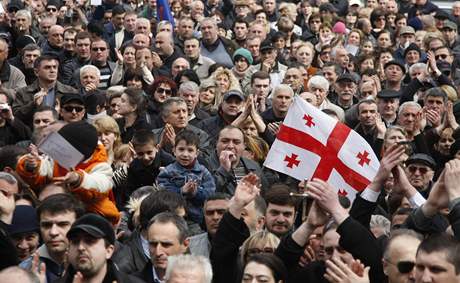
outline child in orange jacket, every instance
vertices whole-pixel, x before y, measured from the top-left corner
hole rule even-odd
[[[117,224],[120,218],[120,214],[115,204],[112,189],[113,184],[111,179],[113,174],[111,166],[107,163],[108,157],[107,153],[103,145],[98,143],[98,137],[95,127],[85,122],[81,121],[68,124],[63,127],[57,132],[74,147],[84,155],[84,160],[79,163],[73,171],[69,171],[61,166],[56,162],[48,157],[37,157],[30,154],[20,158],[16,169],[18,173],[33,189],[37,191],[47,184],[52,182],[67,186],[71,192],[85,204],[87,211],[101,215],[107,219],[113,224]]]

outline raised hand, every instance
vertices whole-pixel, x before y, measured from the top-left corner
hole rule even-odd
[[[373,190],[380,192],[380,188],[390,175],[392,169],[403,161],[404,157],[405,149],[405,145],[393,144],[386,150],[382,159],[380,163],[380,166],[374,179],[370,187]]]
[[[320,207],[332,215],[336,223],[340,224],[349,216],[345,209],[341,206],[339,202],[337,193],[335,189],[330,185],[324,181],[316,178],[307,183],[307,187],[309,196],[313,198],[317,203]]]
[[[40,261],[40,256],[38,252],[35,252],[33,255],[31,268],[31,272],[35,274],[39,279],[40,283],[45,283],[47,282],[46,275],[46,267],[45,263],[41,262]]]
[[[329,282],[334,283],[370,283],[369,274],[369,267],[364,268],[363,274],[364,275],[360,276],[353,272],[351,268],[344,263],[340,258],[334,257],[330,260],[326,260],[326,273],[324,276]]]
[[[34,95],[33,100],[35,105],[38,106],[42,104],[45,96],[47,95],[47,91],[45,89],[41,88],[41,90],[35,94]]]
[[[259,185],[259,178],[254,173],[250,173],[242,178],[238,183],[237,187],[236,187],[234,195],[231,200],[229,208],[229,212],[236,218],[239,219],[245,206],[252,202],[258,196],[260,192]]]
[[[307,220],[307,224],[313,229],[325,225],[329,219],[329,215],[328,217],[325,212],[321,209],[317,202],[318,201],[313,201],[313,203],[310,209]]]
[[[53,178],[53,182],[58,185],[68,185],[74,187],[78,186],[81,180],[81,179],[80,175],[77,172],[71,171],[64,176],[59,177],[55,177]]]
[[[442,171],[442,172],[435,184],[433,186],[429,195],[426,203],[422,206],[422,210],[425,215],[429,217],[434,215],[440,211],[440,210],[448,207],[449,198],[444,182],[445,177],[446,169]]]
[[[454,159],[445,164],[445,168],[444,183],[449,199],[449,201],[452,201],[460,197],[460,160],[456,159]]]

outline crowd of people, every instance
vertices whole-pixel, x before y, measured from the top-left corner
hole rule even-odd
[[[237,282],[424,283],[460,283],[460,36],[460,2],[450,2],[451,8],[444,11],[428,0],[309,0],[287,1],[263,0],[102,0],[6,0],[0,6],[0,282],[64,282],[233,283]],[[369,186],[351,199],[323,179],[300,180],[264,167],[264,161],[295,97],[302,99],[357,132],[370,144],[381,164]],[[64,162],[64,152],[51,153],[43,146],[53,138],[63,148],[74,148],[81,157],[70,169]],[[161,19],[170,10],[170,19]]]

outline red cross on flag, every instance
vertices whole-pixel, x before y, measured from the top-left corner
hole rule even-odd
[[[346,196],[353,200],[356,193],[365,189],[373,179],[379,167],[379,161],[369,144],[360,135],[321,111],[299,97],[295,97],[276,138],[267,156],[264,166],[293,177],[299,180],[318,178],[323,180],[335,187],[338,193]]]

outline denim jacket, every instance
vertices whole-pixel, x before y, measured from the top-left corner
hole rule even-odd
[[[209,171],[197,161],[196,161],[192,169],[183,168],[177,161],[165,167],[160,173],[157,178],[158,185],[165,189],[175,192],[184,196],[187,203],[187,214],[191,221],[198,223],[202,223],[203,215],[202,209],[205,201],[215,190],[215,186],[214,179]],[[185,183],[190,180],[195,180],[198,184],[198,188],[195,195],[182,194],[181,188],[185,185]]]

